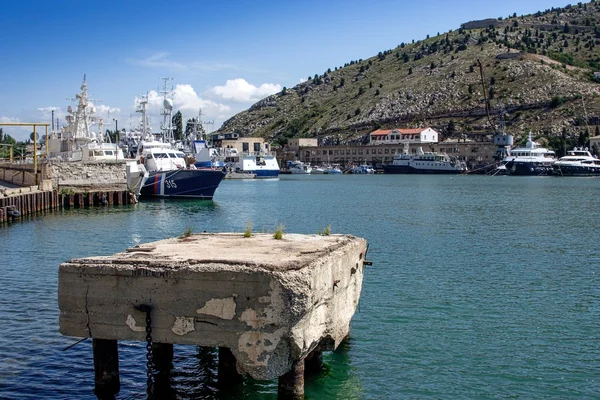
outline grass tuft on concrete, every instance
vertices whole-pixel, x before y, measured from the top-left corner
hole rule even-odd
[[[274,239],[280,240],[283,236],[283,234],[285,227],[283,224],[280,224],[276,229],[273,235]]]
[[[246,226],[245,230],[244,231],[243,237],[248,238],[250,238],[252,235],[252,221],[249,221]]]

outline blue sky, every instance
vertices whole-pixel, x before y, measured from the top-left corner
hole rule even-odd
[[[266,96],[297,84],[308,77],[362,58],[368,58],[398,45],[459,28],[460,24],[471,20],[529,14],[554,7],[563,7],[570,3],[552,0],[445,0],[403,1],[399,0],[271,1],[206,0],[165,2],[152,0],[56,1],[4,1],[0,9],[2,36],[0,40],[0,121],[51,122],[51,109],[62,122],[67,110],[86,73],[89,93],[95,101],[97,116],[104,118],[105,128],[112,129],[116,118],[120,129],[135,125],[140,117],[135,112],[135,99],[148,92],[152,105],[150,111],[154,130],[158,130],[159,102],[156,92],[164,77],[172,77],[175,110],[181,110],[185,119],[197,116],[199,107],[203,112],[203,120],[215,122],[205,127],[209,131],[219,128],[222,122]],[[5,128],[4,131],[20,141],[28,138],[32,128]]]

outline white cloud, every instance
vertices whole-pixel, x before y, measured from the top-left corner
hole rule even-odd
[[[210,72],[226,70],[238,70],[239,68],[235,65],[218,62],[196,61],[192,61],[186,63],[174,60],[170,56],[172,55],[167,52],[158,52],[142,59],[127,59],[127,62],[133,65],[151,68],[159,68],[177,71],[195,71]]]
[[[249,83],[244,78],[237,78],[239,79],[227,80],[224,86],[216,86],[210,90],[215,95],[224,99],[240,102],[250,102],[257,101],[272,94],[279,92],[282,88],[280,84],[265,83],[257,87]]]
[[[120,108],[107,106],[107,105],[100,104],[95,106],[96,110],[96,115],[101,115],[99,116],[106,114],[110,115],[111,114],[118,113],[121,111]]]
[[[10,117],[1,116],[0,118],[0,122],[5,122],[3,123],[10,122],[20,122],[18,118]]]
[[[173,112],[181,111],[185,120],[198,116],[199,109],[202,109],[202,120],[206,121],[210,120],[215,122],[215,127],[206,129],[211,130],[218,127],[219,121],[229,118],[232,114],[232,110],[230,106],[226,104],[216,102],[212,100],[200,97],[192,86],[188,84],[178,84],[167,96],[173,99]],[[147,92],[148,100],[147,111],[154,131],[158,131],[162,117],[160,113],[163,107],[163,95],[154,90]],[[136,97],[136,103],[140,99]]]
[[[171,60],[167,57],[170,55],[168,52],[159,52],[152,55],[144,59],[138,60],[133,59],[129,59],[128,62],[134,65],[153,68],[163,68],[180,71],[189,69],[187,66],[179,62]]]
[[[305,82],[308,80],[305,78],[300,78],[298,82],[300,84]]]
[[[39,107],[41,108],[37,108],[37,110],[43,112],[45,116],[46,115],[50,115],[52,111],[55,111],[60,108],[58,107]]]
[[[25,141],[29,139],[29,135],[33,130],[33,126],[0,126],[0,127],[5,135],[9,135],[13,138],[18,141]],[[20,118],[3,116],[0,116],[0,122],[4,123],[11,122],[15,123],[18,122],[23,122]],[[38,127],[37,130],[39,133],[44,128],[42,127]],[[29,120],[25,122],[30,122]]]

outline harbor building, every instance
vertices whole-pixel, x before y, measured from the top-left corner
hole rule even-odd
[[[405,145],[409,153],[415,154],[420,147],[423,151],[443,152],[466,162],[470,169],[476,169],[494,163],[494,158],[496,147],[492,141],[479,141],[471,139],[458,139],[452,138],[439,142],[439,133],[429,128],[405,129],[396,128],[387,130],[378,129],[370,133],[367,144],[356,144],[319,146],[316,138],[310,139],[290,139],[287,146],[278,153],[278,159],[284,162],[288,160],[297,160],[314,165],[320,165],[326,163],[340,164],[346,167],[351,165],[368,164],[378,167],[392,162],[394,155],[405,151]]]
[[[369,144],[384,144],[415,143],[434,143],[438,142],[439,135],[436,131],[429,127],[428,128],[406,129],[395,128],[387,130],[379,129],[370,133],[369,136]]]

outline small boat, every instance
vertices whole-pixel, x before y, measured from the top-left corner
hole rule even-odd
[[[350,172],[353,174],[374,174],[375,172],[374,168],[372,166],[365,164],[361,164],[363,165],[356,166],[352,168],[351,168]]]
[[[340,164],[335,164],[333,165],[329,165],[325,167],[325,173],[328,174],[343,174],[342,170],[339,165]]]
[[[327,170],[325,168],[317,166],[313,167],[311,167],[311,174],[326,174],[327,172]]]
[[[308,164],[303,163],[305,162],[299,161],[288,161],[287,166],[291,174],[311,174],[312,170],[312,167]]]
[[[567,155],[562,157],[552,164],[553,174],[559,176],[596,176],[600,175],[600,159],[592,156],[588,149],[579,148],[575,148],[567,152]]]

